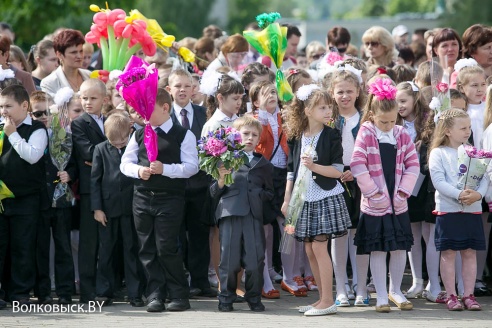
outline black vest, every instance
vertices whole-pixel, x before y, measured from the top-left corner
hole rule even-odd
[[[172,128],[167,133],[163,132],[157,134],[158,146],[158,153],[157,160],[165,164],[181,164],[181,144],[185,137],[188,130],[177,124],[173,124]],[[184,195],[186,179],[180,178],[170,178],[163,175],[152,175],[148,180],[136,179],[135,182],[135,189],[141,191],[166,192],[173,194],[177,194]],[[144,134],[144,129],[141,129],[135,132],[135,137],[139,146],[138,157],[138,164],[146,167],[151,166],[147,155],[147,150],[144,144],[143,138]]]
[[[43,157],[38,162],[31,164],[22,159],[10,143],[7,136],[4,134],[2,153],[0,157],[0,178],[12,192],[16,198],[40,192],[45,186],[46,173]],[[45,127],[43,123],[33,120],[31,125],[23,124],[17,128],[17,131],[24,140],[28,141],[30,137],[36,130],[41,129],[46,133]]]

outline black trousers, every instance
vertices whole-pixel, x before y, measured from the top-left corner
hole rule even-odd
[[[80,219],[79,250],[78,258],[79,262],[80,292],[80,298],[86,300],[92,300],[95,298],[97,257],[98,251],[98,223],[94,218],[93,212],[91,211],[90,198],[90,194],[80,194],[80,211],[81,215]]]
[[[189,289],[183,266],[183,259],[178,245],[179,233],[183,222],[184,200],[184,195],[179,195],[161,192],[156,194],[144,191],[135,191],[133,203],[134,220],[140,247],[139,257],[147,277],[146,298],[151,299],[156,298],[185,299],[189,298]]]
[[[49,272],[50,252],[50,240],[51,234],[53,235],[55,255],[55,278],[56,294],[60,297],[69,297],[73,294],[74,272],[74,267],[71,249],[70,233],[71,231],[71,214],[72,208],[50,208],[41,212],[41,217],[38,223],[36,256],[37,270],[37,291],[38,297],[43,298],[51,295],[51,281]]]
[[[97,272],[96,291],[97,296],[103,296],[113,298],[113,294],[117,286],[116,280],[119,275],[115,270],[114,260],[119,250],[118,243],[121,237],[123,246],[124,274],[129,298],[140,297],[142,296],[145,283],[145,279],[142,266],[138,258],[138,242],[132,214],[118,217],[107,218],[106,227],[99,223],[99,256]]]
[[[236,299],[237,275],[242,266],[245,271],[245,286],[246,292],[244,296],[248,302],[255,303],[261,301],[261,294],[263,286],[263,277],[265,246],[265,238],[263,225],[262,221],[254,219],[251,212],[246,216],[242,217],[234,216],[219,219],[220,258],[219,271],[219,277],[221,289],[218,297],[220,302],[227,303],[231,303]]]
[[[208,270],[210,259],[210,248],[209,243],[210,225],[206,224],[205,219],[206,215],[204,205],[208,201],[206,188],[202,190],[195,190],[192,192],[187,192],[185,196],[184,225],[185,232],[182,242],[186,266],[190,274],[190,286],[195,288],[206,289],[210,288],[210,284],[208,280]]]
[[[2,281],[2,288],[9,286],[8,294],[10,301],[15,301],[29,298],[29,293],[35,287],[36,273],[36,244],[37,226],[39,218],[40,208],[40,199],[38,194],[28,195],[28,196],[12,198],[2,200],[4,211],[0,215],[0,272],[3,272],[8,249],[10,249],[11,266],[9,282]],[[5,291],[0,290],[0,298],[5,298]]]

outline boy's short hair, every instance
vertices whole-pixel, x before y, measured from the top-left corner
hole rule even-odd
[[[259,121],[251,115],[244,115],[234,121],[233,126],[238,131],[243,127],[247,126],[251,126],[257,129],[259,134],[261,135],[263,127]]]
[[[30,103],[29,95],[28,93],[24,86],[20,85],[11,85],[1,90],[0,96],[5,97],[9,97],[15,100],[18,104],[22,104],[25,100],[29,105]]]
[[[171,72],[168,77],[168,83],[170,87],[172,83],[172,80],[176,77],[186,77],[190,79],[190,82],[192,78],[191,73],[186,70],[179,68],[181,69],[177,69]]]
[[[158,90],[156,98],[156,104],[160,105],[158,106],[163,106],[164,104],[168,104],[170,109],[172,105],[172,100],[171,96],[168,91],[164,89],[159,87]]]
[[[108,116],[104,123],[104,128],[106,137],[110,140],[121,140],[129,137],[131,125],[129,115],[125,112],[114,110]]]
[[[450,89],[450,99],[453,100],[457,100],[461,99],[465,101],[466,106],[468,105],[468,101],[466,95],[465,95],[456,89]]]
[[[83,88],[81,87],[92,88],[98,88],[103,96],[107,96],[107,89],[105,83],[100,80],[96,78],[91,78],[84,81],[83,82],[80,87],[81,90]]]
[[[31,104],[34,103],[46,102],[50,104],[54,103],[53,102],[53,98],[47,93],[43,91],[35,91],[31,93],[30,98],[30,102]]]

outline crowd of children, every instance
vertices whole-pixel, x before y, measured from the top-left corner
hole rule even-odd
[[[123,100],[113,77],[106,83],[90,77],[86,62],[94,49],[86,45],[79,31],[63,30],[50,41],[40,41],[31,51],[32,78],[38,90],[30,94],[9,69],[0,68],[0,310],[9,303],[30,304],[33,292],[39,304],[52,304],[54,290],[58,304],[71,304],[78,293],[80,304],[96,300],[109,307],[125,285],[127,301],[134,307],[147,306],[148,312],[189,310],[191,296],[218,297],[218,311],[231,312],[236,302],[245,301],[253,312],[266,311],[261,298],[275,299],[281,296],[274,284],[296,297],[305,297],[309,291],[317,291],[319,299],[297,310],[307,316],[333,315],[341,307],[355,306],[366,307],[371,304],[371,292],[376,292],[375,311],[385,313],[391,310],[390,301],[402,310],[413,310],[412,298],[423,297],[431,302],[444,303],[449,311],[482,310],[475,296],[492,295],[483,281],[491,227],[488,210],[492,203],[488,152],[492,150],[492,92],[483,62],[478,59],[457,60],[453,70],[430,58],[415,69],[407,65],[396,65],[390,33],[380,26],[363,35],[367,55],[363,60],[346,54],[351,36],[342,26],[329,31],[326,50],[322,44],[312,44],[295,60],[300,31],[288,24],[288,52],[282,67],[294,98],[282,103],[275,81],[276,64],[247,47],[246,39],[238,34],[225,41],[222,51],[207,51],[197,67],[185,64],[177,68],[172,58],[158,70],[160,78],[154,110],[147,122]],[[247,161],[235,172],[218,164],[219,177],[215,180],[199,169],[197,142],[221,127],[232,127],[240,133]],[[52,161],[53,115],[63,108],[67,111],[72,152],[62,170]],[[471,145],[485,157],[486,168],[475,187],[460,182],[468,171],[457,163],[463,145]],[[151,162],[145,148],[145,122],[153,128],[157,141],[157,159]],[[54,192],[59,183],[68,184],[75,197],[75,202],[53,203]],[[290,252],[277,251],[284,231],[296,240]],[[408,256],[413,282],[407,292],[401,289]],[[477,47],[492,46],[492,33],[483,33],[484,40]],[[10,68],[23,69],[11,48]],[[442,42],[452,42],[440,39],[430,47],[437,53]],[[456,86],[449,91],[449,75],[456,79]],[[233,184],[224,183],[227,174],[232,174]],[[208,35],[200,43],[214,45]],[[307,56],[310,69],[299,64]],[[400,34],[396,48],[405,48]],[[338,62],[328,60],[336,54]]]

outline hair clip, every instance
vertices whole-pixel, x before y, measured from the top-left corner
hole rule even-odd
[[[377,70],[379,74],[386,74],[387,76],[387,70],[383,67],[378,67]]]
[[[385,99],[390,100],[394,100],[396,97],[397,88],[393,84],[392,80],[388,78],[377,78],[368,88],[368,92],[376,97],[376,99],[381,101]]]
[[[413,93],[414,92],[418,92],[419,90],[418,86],[412,81],[406,81],[406,83],[410,84],[412,88]]]
[[[297,90],[296,95],[298,99],[302,101],[306,101],[310,96],[314,90],[322,89],[316,84],[309,84],[307,85],[303,85]]]
[[[289,75],[292,75],[297,74],[301,71],[298,69],[289,69],[288,72]]]

